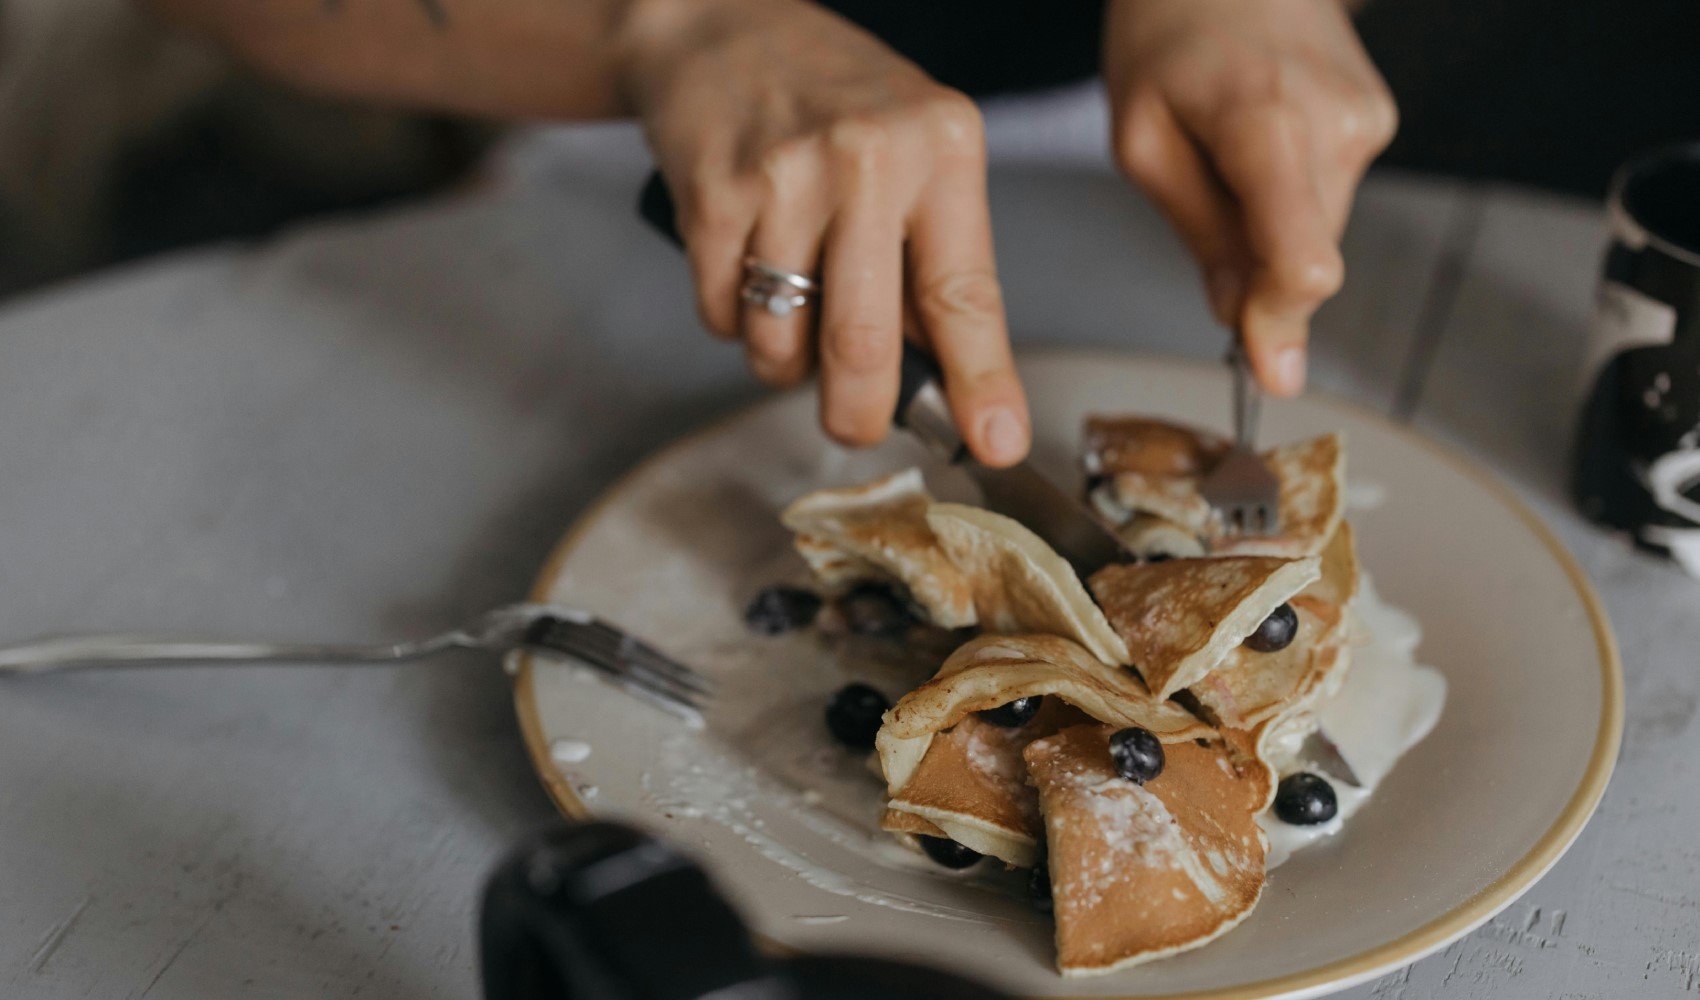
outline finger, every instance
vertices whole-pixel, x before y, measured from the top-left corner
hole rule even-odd
[[[1132,98],[1122,113],[1116,141],[1117,163],[1150,197],[1184,241],[1202,270],[1210,308],[1220,323],[1237,328],[1246,279],[1246,255],[1238,208],[1200,149],[1178,123],[1165,100],[1156,91],[1146,90]]]
[[[723,339],[735,339],[739,334],[739,295],[743,272],[742,258],[755,222],[755,205],[732,191],[729,186],[703,184],[675,186],[679,194],[678,210],[679,228],[692,274],[698,314],[702,323],[712,334]]]
[[[1007,466],[1024,458],[1031,444],[1031,427],[1024,394],[1014,367],[994,259],[983,164],[945,174],[923,196],[910,226],[908,265],[916,314],[944,372],[946,393],[964,440],[978,461],[994,466]]]
[[[1260,107],[1241,105],[1227,115],[1208,118],[1201,136],[1221,177],[1239,201],[1246,243],[1253,259],[1240,326],[1253,367],[1263,385],[1277,395],[1292,396],[1303,389],[1309,318],[1319,305],[1338,290],[1343,278],[1343,266],[1329,217],[1318,190],[1310,143],[1302,118],[1280,104]]]
[[[790,385],[802,380],[812,367],[811,330],[816,317],[815,300],[784,310],[746,301],[741,302],[741,329],[749,366],[758,377],[772,385]],[[757,224],[745,256],[779,270],[815,279],[820,268],[820,245],[824,224],[813,207],[799,200],[789,203],[777,202],[770,204]]]
[[[1317,166],[1318,189],[1336,236],[1342,234],[1349,218],[1358,188],[1370,166],[1392,140],[1397,128],[1397,110],[1391,96],[1378,81],[1369,80],[1352,84],[1319,100],[1317,113],[1311,128],[1314,162]]]
[[[879,199],[864,196],[846,207],[834,221],[827,234],[823,259],[820,336],[820,409],[822,425],[835,440],[863,447],[881,441],[889,430],[896,405],[902,337],[902,231],[899,218]]]

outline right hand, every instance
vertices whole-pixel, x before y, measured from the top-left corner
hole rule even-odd
[[[978,460],[1004,466],[1025,457],[1032,436],[1024,396],[1014,369],[992,249],[983,130],[977,110],[967,97],[939,84],[883,43],[827,10],[793,0],[634,0],[623,35],[622,82],[675,199],[703,323],[718,336],[742,340],[753,372],[772,384],[791,384],[820,368],[820,418],[827,433],[847,445],[870,446],[888,433],[898,392],[901,345],[905,328],[934,352],[945,374],[945,389],[962,434]],[[822,288],[815,303],[782,318],[743,304],[740,298],[746,256],[817,278]]]

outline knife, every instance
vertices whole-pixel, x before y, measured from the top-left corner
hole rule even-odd
[[[1108,564],[1132,558],[1109,525],[1088,507],[1025,461],[1006,468],[991,468],[974,460],[958,432],[943,391],[943,375],[937,363],[925,350],[906,341],[902,357],[899,399],[893,423],[913,435],[943,459],[965,470],[981,489],[985,506],[1026,526],[1063,557],[1083,580]],[[660,174],[653,172],[639,196],[639,214],[667,239],[682,248],[683,242],[676,226],[674,202]]]

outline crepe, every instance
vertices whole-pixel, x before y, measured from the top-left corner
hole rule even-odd
[[[1280,651],[1260,652],[1242,645],[1229,653],[1217,668],[1188,687],[1190,692],[1220,725],[1249,729],[1265,721],[1307,709],[1320,696],[1336,688],[1349,664],[1350,651],[1346,643],[1347,605],[1356,592],[1358,572],[1350,527],[1342,523],[1322,555],[1320,577],[1289,601],[1299,621],[1293,642]]]
[[[988,631],[1045,633],[1074,639],[1106,664],[1128,664],[1128,648],[1089,595],[1071,566],[1038,536],[1011,518],[962,504],[935,503],[926,511],[926,520],[951,562],[970,584],[979,624]]]
[[[1037,859],[1042,831],[1037,793],[1028,783],[1022,752],[1028,744],[1065,726],[1086,721],[1084,716],[1057,699],[1047,699],[1033,718],[1020,727],[1002,727],[970,714],[946,731],[927,737],[924,755],[886,805],[888,815],[914,817],[938,829],[939,834],[1014,867],[1031,867]],[[906,819],[892,822],[910,832],[921,832]]]
[[[1319,553],[1333,536],[1343,517],[1345,489],[1344,441],[1339,434],[1329,434],[1304,442],[1282,446],[1264,453],[1265,460],[1280,483],[1278,506],[1280,519],[1280,533],[1274,537],[1240,536],[1212,538],[1212,552],[1298,556]]]
[[[1190,742],[1165,747],[1166,764],[1162,773],[1142,786],[1117,776],[1107,748],[1114,727],[1093,724],[1073,727],[1031,743],[1024,754],[1043,809],[1055,918],[1059,970],[1068,977],[1110,972],[1205,944],[1240,923],[1259,900],[1264,884],[1266,843],[1254,817],[1264,804],[1261,779],[1246,780],[1226,743],[1203,746]]]
[[[904,838],[918,836],[930,836],[940,838],[948,838],[949,834],[931,822],[914,814],[888,809],[882,815],[880,825],[882,829]]]
[[[1201,482],[1227,449],[1227,441],[1209,432],[1166,422],[1136,418],[1091,418],[1086,431],[1088,469],[1102,469],[1110,505],[1126,512],[1122,519],[1139,513],[1154,516],[1201,539],[1214,554],[1258,554],[1297,557],[1319,553],[1341,521],[1344,507],[1344,443],[1339,435],[1331,434],[1269,450],[1262,455],[1280,483],[1278,505],[1282,531],[1275,537],[1229,535],[1200,492]]]
[[[1200,680],[1215,667],[1277,607],[1320,576],[1320,561],[1316,556],[1294,560],[1255,556],[1173,560],[1155,564],[1111,565],[1091,577],[1092,592],[1125,641],[1133,663],[1156,695],[1164,699]]]
[[[1230,442],[1224,437],[1180,424],[1139,416],[1091,416],[1086,420],[1084,461],[1088,474],[1094,476],[1113,476],[1120,473],[1132,473],[1161,478],[1195,478],[1207,472],[1229,450]]]
[[[925,517],[933,502],[917,469],[909,469],[858,487],[820,490],[797,499],[780,514],[782,523],[797,534],[794,544],[823,586],[832,591],[871,579],[901,582],[932,623],[948,630],[977,623],[971,582],[943,551]]]
[[[995,708],[1021,698],[1039,695],[1055,695],[1102,722],[1147,728],[1165,742],[1179,742],[1214,733],[1181,706],[1155,697],[1134,671],[1104,665],[1076,643],[1058,636],[1038,635],[984,635],[971,640],[950,656],[932,679],[899,700],[886,714],[881,736],[908,740],[947,729],[974,712]]]
[[[900,700],[888,713],[875,742],[890,796],[887,815],[906,814],[925,821],[966,846],[1021,868],[1035,863],[1040,832],[1037,795],[1028,785],[1021,752],[1031,741],[1091,717],[1119,728],[1137,725],[1152,730],[1160,739],[1177,743],[1214,734],[1212,730],[1176,704],[1155,699],[1132,671],[1105,665],[1070,640],[1048,635],[979,636],[952,655],[933,679]],[[1047,696],[1035,717],[1022,727],[1004,728],[985,721],[975,714],[1030,696]],[[908,819],[890,819],[884,826],[902,834],[918,832]]]
[[[1155,515],[1139,513],[1116,528],[1116,533],[1129,552],[1142,559],[1165,558],[1197,558],[1208,554],[1196,533],[1170,521]]]

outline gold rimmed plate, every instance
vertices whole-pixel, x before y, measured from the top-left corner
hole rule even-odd
[[[763,638],[745,629],[741,608],[760,587],[800,573],[776,511],[798,494],[920,464],[945,494],[961,487],[902,439],[863,454],[830,446],[815,428],[812,394],[782,394],[684,439],[641,463],[574,524],[540,576],[534,597],[587,608],[617,620],[718,681],[719,695],[700,731],[609,690],[571,666],[519,657],[515,700],[526,742],[546,787],[565,813],[620,816],[669,837],[702,859],[767,940],[795,949],[866,951],[949,966],[1027,996],[1146,997],[1303,997],[1340,989],[1415,960],[1464,934],[1508,905],[1560,857],[1594,809],[1612,769],[1621,730],[1621,674],[1607,620],[1584,576],[1543,524],[1489,474],[1370,411],[1318,394],[1267,408],[1262,433],[1272,443],[1335,430],[1347,434],[1353,520],[1364,565],[1386,599],[1415,613],[1425,632],[1418,656],[1448,677],[1447,707],[1434,731],[1406,757],[1341,835],[1276,869],[1260,906],[1242,926],[1200,950],[1100,978],[1062,980],[1053,969],[1049,920],[1026,905],[1018,879],[991,872],[957,876],[899,849],[877,831],[879,786],[862,759],[832,745],[820,717],[829,694],[851,679],[868,679],[894,696],[925,675],[923,665],[872,642],[830,646],[808,632]],[[1225,417],[1226,375],[1217,367],[1096,352],[1051,352],[1022,358],[1043,465],[1070,476],[1082,417],[1089,413],[1133,411],[1215,426]]]

